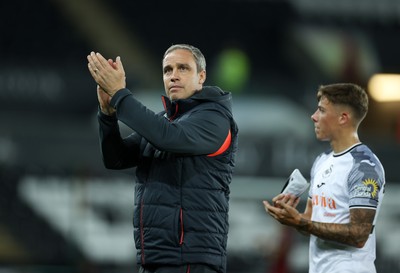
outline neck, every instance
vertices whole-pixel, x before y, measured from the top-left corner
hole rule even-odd
[[[350,136],[346,138],[346,137],[339,138],[336,140],[331,140],[330,144],[332,149],[335,154],[340,153],[346,150],[356,144],[360,143],[360,140],[356,132]]]

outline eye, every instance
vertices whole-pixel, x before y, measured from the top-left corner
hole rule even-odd
[[[181,65],[178,67],[179,71],[185,71],[189,70],[189,66],[185,65]]]
[[[163,71],[165,75],[166,74],[170,74],[172,70],[170,67],[165,67]]]

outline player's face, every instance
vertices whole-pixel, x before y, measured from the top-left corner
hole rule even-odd
[[[340,114],[337,110],[334,104],[332,104],[329,100],[324,97],[322,97],[318,103],[318,107],[314,114],[311,117],[312,121],[314,122],[316,138],[323,141],[331,141],[338,129]]]
[[[184,99],[188,98],[194,94],[196,90],[201,90],[203,84],[205,80],[206,75],[205,71],[197,72],[195,60],[193,55],[189,50],[181,49],[176,49],[166,55],[163,61],[163,76],[164,86],[166,94],[171,100]]]

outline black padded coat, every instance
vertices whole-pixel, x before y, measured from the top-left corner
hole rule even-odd
[[[111,105],[117,109],[116,116],[106,116],[99,111],[100,137],[101,149],[105,166],[111,169],[121,169],[136,167],[136,176],[133,223],[135,244],[137,249],[137,263],[145,265],[180,265],[194,263],[207,264],[221,272],[226,272],[227,252],[229,197],[229,187],[233,174],[237,144],[238,129],[233,117],[231,108],[232,100],[231,94],[216,87],[205,87],[188,99],[170,102],[167,97],[161,96],[165,111],[157,114],[147,108],[137,100],[128,89],[119,90],[111,100]],[[121,139],[117,119],[132,129],[135,133]]]

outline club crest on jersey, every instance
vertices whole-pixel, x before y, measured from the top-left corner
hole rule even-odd
[[[333,165],[329,165],[331,166],[323,172],[322,177],[325,178],[329,177],[331,175],[333,167]]]
[[[368,178],[369,179],[365,179],[362,183],[362,185],[358,186],[356,190],[356,196],[359,197],[376,198],[378,193],[378,184],[374,179]]]

